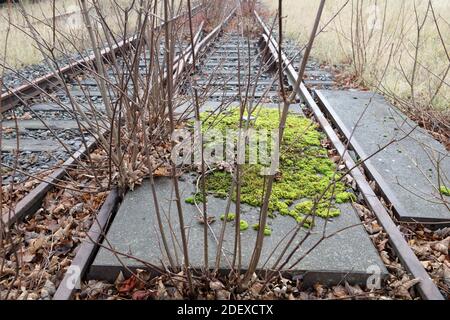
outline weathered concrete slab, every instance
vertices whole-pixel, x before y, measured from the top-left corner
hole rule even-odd
[[[248,72],[249,68],[248,64],[241,64],[239,68],[238,67],[237,62],[236,65],[229,64],[225,66],[220,66],[220,63],[210,63],[212,64],[208,64],[204,65],[205,70],[212,72],[220,70],[228,71],[230,70],[235,71],[236,75],[237,74],[239,69],[241,73],[243,73]],[[259,65],[252,65],[251,68],[252,72],[258,73],[257,72],[261,67],[261,65],[257,64]]]
[[[38,120],[21,120],[17,122],[17,126],[15,121],[9,120],[11,121],[2,121],[2,128],[14,128],[18,127],[19,132],[22,132],[26,130],[46,130],[50,129],[55,130],[79,130],[79,127],[76,121],[72,120],[46,120],[42,121]],[[83,121],[79,123],[83,126]]]
[[[200,81],[195,82],[200,86],[205,85],[212,85],[233,86],[238,86],[238,85],[247,87],[248,83],[248,82],[243,80],[241,81],[233,80],[227,81],[215,82],[214,80],[210,81],[207,81],[204,80]],[[264,86],[275,85],[279,83],[277,81],[269,80],[260,80],[262,81],[258,81],[257,85],[266,85]],[[252,85],[254,85],[253,82]]]
[[[325,88],[333,87],[335,84],[335,82],[331,80],[310,80],[306,79],[305,81],[304,79],[305,86],[306,84],[309,88],[314,87],[327,87]]]
[[[65,109],[59,105],[55,103],[38,103],[31,106],[34,111],[37,111],[52,112],[56,111],[60,112],[61,111],[65,111]]]
[[[215,49],[210,50],[214,53],[223,54],[243,54],[248,53],[248,46],[241,46],[238,51],[237,47],[231,48],[226,48],[220,47],[216,49]],[[257,45],[254,45],[250,47],[250,54],[255,54],[259,53],[259,49]]]
[[[233,97],[239,97],[239,93],[238,91],[230,90],[218,90],[214,92],[213,92],[208,96],[212,98],[218,97],[222,97],[226,98]],[[276,98],[280,97],[278,92],[270,91],[264,92],[266,91],[257,91],[253,93],[250,93],[253,98],[263,98],[261,97],[270,98]]]
[[[73,112],[73,107],[69,104],[65,105],[65,107],[62,106],[55,103],[38,103],[30,106],[33,110],[33,111],[54,112]],[[80,108],[84,111],[89,113],[94,111],[97,112],[104,112],[105,108],[104,104],[95,104],[92,106],[85,104],[80,104]]]
[[[352,206],[348,205],[341,205],[342,215],[328,222],[325,235],[338,234],[318,244],[325,227],[325,220],[317,219],[317,225],[312,234],[294,257],[294,261],[305,254],[312,246],[319,245],[303,261],[289,272],[292,276],[303,276],[306,284],[311,284],[317,281],[325,283],[338,283],[344,278],[350,282],[363,283],[374,269],[380,270],[382,276],[388,274]],[[108,240],[117,251],[127,253],[161,267],[161,261],[168,262],[162,250],[161,239],[157,230],[157,222],[149,182],[127,195],[107,236]],[[171,180],[162,178],[157,181],[156,188],[163,216],[165,232],[171,240],[176,239],[175,249],[171,245],[171,250],[176,250],[180,258],[180,237],[178,228],[176,207],[173,201],[173,190]],[[274,231],[271,237],[266,237],[264,250],[260,267],[271,267],[281,251],[279,244],[286,244],[289,236],[296,224],[292,218],[280,216],[269,222]],[[198,220],[199,214],[195,206],[182,202],[183,209],[189,241],[190,258],[193,266],[200,269],[203,265],[203,226]],[[101,249],[92,266],[88,277],[113,280],[122,269],[122,263],[108,249]],[[212,224],[208,237],[210,245],[210,265],[214,265],[217,247],[217,242],[222,224],[219,218],[225,212],[226,200],[208,197],[208,215],[216,217],[217,221]],[[229,262],[234,243],[233,238],[234,222],[228,224],[225,240],[225,249],[222,253],[221,269],[226,271],[230,267]],[[250,229],[241,233],[243,248],[243,268],[247,268],[257,233]],[[195,177],[185,176],[180,183],[182,200],[195,194]],[[243,205],[243,218],[250,226],[258,222],[259,209]],[[201,108],[201,112],[219,110],[223,105],[217,102],[207,102]],[[132,269],[143,268],[144,264],[119,256],[120,260]],[[291,112],[302,115],[300,105],[292,105]],[[296,245],[306,235],[303,230],[292,246]],[[183,112],[191,107],[188,102],[176,111]],[[267,107],[279,109],[280,104],[263,104]],[[224,107],[239,107],[238,102]]]
[[[341,205],[342,215],[327,223],[325,235],[338,234],[320,243],[325,226],[325,220],[319,219],[312,235],[305,242],[294,256],[289,266],[317,244],[317,247],[301,261],[298,265],[288,272],[291,276],[302,276],[308,285],[318,281],[325,283],[338,283],[344,279],[354,283],[364,283],[374,268],[380,271],[382,276],[386,274],[386,270],[364,228],[360,225],[360,221],[351,205]],[[150,184],[147,180],[142,186],[127,194],[107,235],[108,242],[119,252],[128,254],[160,267],[162,261],[167,262],[158,230],[154,206],[151,194]],[[201,269],[203,265],[203,225],[197,220],[201,216],[195,206],[184,203],[184,199],[192,195],[196,190],[193,177],[189,177],[180,183],[183,212],[189,244],[190,261],[195,268]],[[156,190],[158,194],[163,220],[164,229],[169,241],[172,254],[176,253],[181,261],[182,257],[180,247],[181,241],[173,188],[171,179],[166,178],[157,179]],[[265,238],[260,267],[270,268],[278,257],[296,225],[294,218],[281,216],[268,222],[273,230],[272,236]],[[101,249],[92,265],[88,278],[114,280],[123,268],[121,262],[132,269],[145,268],[144,264],[119,255],[120,261],[110,250]],[[211,229],[208,234],[209,248],[209,265],[214,266],[218,240],[222,223],[219,218],[226,208],[226,200],[208,197],[208,215],[216,217],[217,221],[211,225]],[[226,271],[230,268],[234,243],[234,222],[230,222],[226,228],[224,249],[221,256],[221,270]],[[242,245],[242,266],[244,271],[248,266],[256,238],[256,231],[251,228],[241,233]],[[252,225],[258,223],[259,209],[244,205],[242,218]],[[305,237],[306,231],[301,231],[288,252]],[[175,245],[171,244],[175,238]],[[350,228],[341,232],[345,228]]]
[[[42,152],[47,152],[45,151],[51,152],[61,148],[59,141],[48,140],[24,139],[21,138],[19,141],[19,148],[17,148],[17,141],[14,139],[6,139],[2,141],[2,147],[1,152],[11,152],[19,149],[19,151]]]
[[[261,64],[259,61],[255,60],[250,61],[250,64],[249,62],[243,63],[237,60],[231,61],[231,62],[226,60],[225,58],[223,62],[217,62],[216,58],[214,62],[210,62],[208,61],[203,64],[202,67],[211,68],[224,68],[222,67],[231,68],[237,68],[239,64],[242,68],[247,68],[248,70],[249,65],[253,68],[257,68],[261,66]]]
[[[242,64],[246,64],[248,65],[249,63],[257,61],[257,59],[261,57],[259,56],[240,56],[242,57],[234,56],[229,56],[223,55],[225,56],[209,56],[205,62],[206,63],[215,63],[220,64],[225,62],[233,62],[237,63],[238,60]]]
[[[201,74],[207,76],[219,76],[217,75],[224,76],[228,76],[237,77],[238,73],[237,70],[230,70],[223,68],[218,68],[216,69],[202,70]],[[248,75],[248,69],[247,67],[247,72],[243,71],[241,72],[242,76],[244,76]],[[251,76],[256,76],[256,73],[252,73]]]
[[[82,89],[76,88],[74,86],[74,88],[70,90],[70,92],[71,96],[76,97],[87,97],[85,96],[94,97],[102,97],[102,95],[100,91],[97,88],[93,89],[87,89],[84,91],[80,90]],[[66,97],[67,95],[65,90],[60,90],[62,91],[59,91],[55,94],[59,97]]]
[[[74,80],[73,84],[74,86],[78,85],[87,86],[99,86],[99,82],[96,80],[92,78],[88,78],[75,82]],[[113,78],[107,81],[106,82],[107,85],[116,85],[118,82],[116,78]]]
[[[309,70],[311,71],[306,71],[305,74],[308,78],[312,78],[317,79],[315,78],[326,79],[332,79],[333,77],[334,76],[330,73],[326,71],[320,70]]]
[[[329,91],[317,91],[318,95],[323,100],[326,110],[348,138],[354,130],[352,144],[356,152],[361,159],[365,159],[385,146],[390,145],[365,163],[385,195],[394,206],[399,219],[409,221],[450,223],[449,198],[440,194],[439,189],[440,185],[450,186],[450,155],[443,145],[388,103],[382,96],[367,92]],[[369,103],[366,113],[363,111]]]

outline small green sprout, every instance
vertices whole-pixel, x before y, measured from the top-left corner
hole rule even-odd
[[[193,196],[189,197],[185,199],[185,203],[193,205],[198,204],[203,202],[203,195],[199,193],[197,193]]]
[[[338,193],[336,196],[336,202],[337,204],[341,204],[351,202],[353,202],[357,200],[356,196],[352,193],[348,192],[341,192],[343,193]]]
[[[440,189],[439,188],[441,194],[445,196],[450,196],[450,188],[449,188],[445,186],[441,186]]]
[[[245,231],[248,230],[249,226],[248,222],[244,220],[241,220],[240,223],[240,229],[241,231]]]
[[[271,236],[272,234],[272,229],[270,229],[270,227],[266,225],[264,231],[264,235],[267,236]],[[258,231],[260,227],[259,224],[255,224],[254,226],[253,224],[253,229],[256,231]]]
[[[227,221],[230,222],[235,220],[236,216],[234,213],[228,213],[227,217]],[[225,219],[225,214],[222,214],[220,217],[221,221],[224,221]]]

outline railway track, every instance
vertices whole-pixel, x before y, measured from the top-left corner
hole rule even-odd
[[[324,114],[322,110],[318,105],[305,84],[302,82],[297,91],[298,98],[312,111],[314,116],[344,161],[345,165],[350,171],[357,184],[360,191],[369,207],[375,214],[378,220],[389,236],[390,241],[399,258],[408,271],[412,273],[414,277],[422,280],[419,284],[419,290],[423,298],[429,300],[439,300],[443,299],[442,295],[416,256],[399,230],[397,226],[381,201],[379,195],[375,194],[367,179],[359,169],[357,164],[348,152],[348,148],[340,139],[336,130]],[[285,69],[284,71],[290,84],[294,86],[297,81],[297,73],[293,65],[292,61],[286,54],[278,55],[278,41],[272,36],[270,30],[255,11],[255,16],[264,30],[266,42],[272,47],[272,53],[276,60],[281,62]]]
[[[251,40],[240,33],[225,30],[234,16],[234,10],[225,20],[208,34],[201,36],[197,33],[195,53],[198,58],[197,70],[192,70],[189,61],[192,55],[188,45],[177,50],[178,54],[174,68],[179,89],[188,99],[196,88],[202,104],[210,108],[225,108],[243,103],[264,104],[278,104],[282,102],[276,68],[279,63],[283,65],[284,85],[291,90],[295,90],[294,85],[297,81],[297,66],[302,60],[295,55],[295,44],[287,43],[280,57],[277,40],[256,11],[255,20],[262,31],[262,35],[254,35]],[[7,120],[2,127],[10,128],[17,126],[17,130],[7,130],[3,143],[7,152],[17,150],[17,136],[21,137],[22,145],[19,156],[21,160],[18,181],[4,180],[5,183],[18,182],[29,174],[36,174],[40,169],[48,170],[65,161],[61,168],[68,168],[95,146],[95,139],[91,133],[70,117],[70,110],[65,110],[54,104],[43,103],[33,106],[33,114],[28,114],[24,108],[16,108],[17,103],[34,97],[43,90],[51,90],[63,104],[69,101],[64,90],[54,86],[55,75],[48,75],[27,85],[2,95],[2,109]],[[314,89],[325,89],[334,87],[333,75],[327,71],[320,69],[316,63],[309,62],[306,71],[306,77],[296,92],[299,99],[321,127],[339,154],[356,183],[359,192],[389,237],[390,242],[402,264],[416,278],[421,279],[418,286],[422,299],[441,300],[442,295],[409,246],[381,199],[383,194],[374,192],[366,176],[358,169],[358,165],[348,152],[346,144],[341,138],[342,134],[323,111],[323,100],[314,98]],[[79,280],[84,278],[99,248],[100,243],[113,220],[120,198],[119,192],[112,191],[99,213],[54,296],[55,300],[71,299],[76,287],[69,285],[75,272]],[[60,169],[45,181],[18,204],[14,215],[3,222],[11,225],[32,212],[52,186],[52,181],[61,179],[65,169]],[[91,77],[75,78],[68,83],[72,97],[83,99],[86,95],[96,102],[86,106],[92,112],[105,113],[101,93],[98,89],[97,81]],[[94,63],[95,56],[61,69],[62,74],[80,73],[83,66]],[[55,148],[55,140],[43,142],[41,138],[49,133],[71,147],[66,150]],[[133,37],[119,46],[102,51],[102,56],[108,56],[113,51],[118,52],[133,43]],[[139,63],[141,75],[146,75],[148,63],[144,56]],[[6,154],[1,161],[13,169],[13,158]],[[193,114],[192,105],[188,103],[181,115]],[[33,167],[33,157],[38,157],[37,162],[46,162],[44,166]],[[107,73],[113,80],[117,74],[111,70]],[[84,145],[81,136],[91,142]]]
[[[3,93],[0,98],[0,107],[3,116],[2,127],[2,161],[4,169],[2,173],[2,185],[21,184],[31,178],[37,176],[41,183],[18,203],[13,211],[2,215],[3,223],[10,225],[32,213],[49,190],[62,179],[67,172],[80,159],[95,148],[99,132],[107,133],[108,127],[89,125],[89,121],[96,122],[99,118],[107,116],[102,95],[99,89],[99,82],[94,69],[96,57],[92,54],[33,80],[23,79],[24,84]],[[136,46],[137,37],[133,36],[101,51],[100,56],[106,62],[117,59],[119,65],[126,66],[122,59],[128,50]],[[119,84],[118,71],[107,65],[107,90],[115,96],[122,90]],[[144,75],[148,66],[145,51],[139,62],[139,74]],[[177,49],[178,59],[186,59],[190,54],[190,50]],[[81,108],[88,117],[81,119],[77,108]],[[185,19],[186,13],[174,18],[174,21]],[[199,6],[192,9],[195,16],[200,10]],[[162,51],[158,60],[163,61],[164,57]],[[154,31],[162,29],[165,24],[161,24]],[[131,91],[134,86],[125,84]],[[177,69],[179,61],[175,60]]]

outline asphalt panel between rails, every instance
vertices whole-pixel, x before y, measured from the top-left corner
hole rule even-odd
[[[450,187],[450,155],[443,145],[434,139],[430,134],[420,127],[391,105],[380,95],[369,92],[357,92],[320,90],[316,92],[329,115],[348,139],[354,129],[354,134],[351,142],[360,159],[365,159],[387,145],[387,147],[365,163],[367,170],[379,185],[382,192],[393,206],[400,220],[438,223],[450,223],[450,212],[448,205],[450,198],[439,194],[440,185]],[[367,110],[363,113],[369,103]]]

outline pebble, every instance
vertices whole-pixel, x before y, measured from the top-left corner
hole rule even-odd
[[[2,79],[4,87],[2,87],[2,92],[6,91],[5,87],[12,88],[25,84],[34,79],[47,74],[52,71],[50,67],[44,62],[36,64],[29,65],[15,71],[15,72],[7,71]],[[77,53],[69,57],[63,57],[57,60],[59,65],[65,65],[81,58],[81,55]],[[86,50],[81,54],[84,56],[90,55],[92,50]],[[17,72],[20,76],[17,76]]]
[[[70,209],[69,214],[70,215],[72,215],[77,214],[82,212],[84,207],[84,203],[79,203],[77,204]]]
[[[17,300],[27,300],[28,294],[28,290],[27,292],[26,290],[22,292],[19,296],[18,298],[17,296]]]
[[[34,293],[30,293],[27,297],[27,300],[37,300],[39,299],[39,295],[38,294],[33,292]]]

